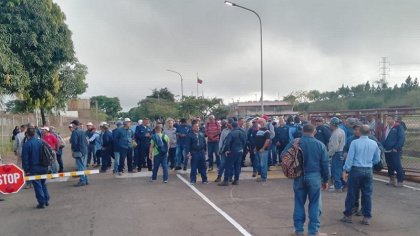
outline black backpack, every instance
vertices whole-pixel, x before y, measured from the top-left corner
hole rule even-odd
[[[164,134],[162,134],[162,138],[161,136],[160,138],[158,134],[154,134],[156,135],[153,135],[153,139],[156,145],[157,145],[157,149],[159,153],[159,155],[163,155],[167,154],[168,150],[168,144],[165,139],[166,135]]]
[[[296,138],[301,138],[302,136],[303,126],[299,124],[296,124],[295,127],[296,130],[295,131],[293,135],[293,136],[296,140]]]
[[[55,157],[53,151],[49,145],[49,144],[44,141],[43,140],[41,144],[40,157],[40,165],[44,167],[48,167],[51,165],[52,159],[53,161]]]

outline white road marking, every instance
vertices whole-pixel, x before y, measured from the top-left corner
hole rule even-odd
[[[416,188],[411,186],[406,185],[402,185],[405,187],[411,189],[415,191],[420,191],[420,188]],[[374,180],[385,183],[388,183],[388,181],[383,179],[377,178],[373,178]]]
[[[227,220],[236,228],[237,228],[240,233],[245,236],[253,236],[248,232],[237,222],[225,212],[208,199],[207,197],[196,188],[189,183],[186,179],[179,174],[176,176],[188,186],[198,195],[207,203],[212,207],[219,213]]]

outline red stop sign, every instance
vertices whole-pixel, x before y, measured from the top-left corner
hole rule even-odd
[[[24,185],[25,183],[25,178],[23,170],[14,164],[8,164],[4,165],[0,165],[0,193],[5,194],[17,193]]]

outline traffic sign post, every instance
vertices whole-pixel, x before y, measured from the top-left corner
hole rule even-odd
[[[5,194],[10,194],[19,192],[22,187],[24,186],[25,182],[25,178],[24,171],[14,164],[8,164],[4,165],[0,165],[0,193]]]

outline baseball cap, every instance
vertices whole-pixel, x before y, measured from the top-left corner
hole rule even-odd
[[[85,125],[88,126],[93,126],[93,123],[91,122],[89,122]]]
[[[233,124],[235,122],[234,119],[230,118],[228,120],[228,124]]]
[[[138,124],[141,125],[143,124],[143,120],[139,119],[141,120],[138,120]]]
[[[74,120],[70,123],[77,126],[79,126],[81,124],[79,120]]]
[[[123,125],[123,122],[121,121],[118,121],[114,124],[118,127]]]
[[[270,118],[266,115],[263,115],[262,118],[266,121],[270,120],[268,119]]]
[[[124,122],[131,122],[131,119],[130,118],[126,118],[125,117]]]
[[[40,130],[45,130],[49,132],[50,131],[49,127],[45,126],[40,128],[42,129]]]
[[[350,126],[354,126],[356,124],[357,120],[356,118],[347,118],[347,122],[349,125]]]
[[[332,117],[334,118],[331,118],[330,123],[331,125],[338,126],[340,124],[340,120],[336,117]]]
[[[100,127],[107,127],[108,125],[108,123],[106,122],[101,122],[100,125]]]
[[[73,128],[73,124],[69,124],[68,128]]]

